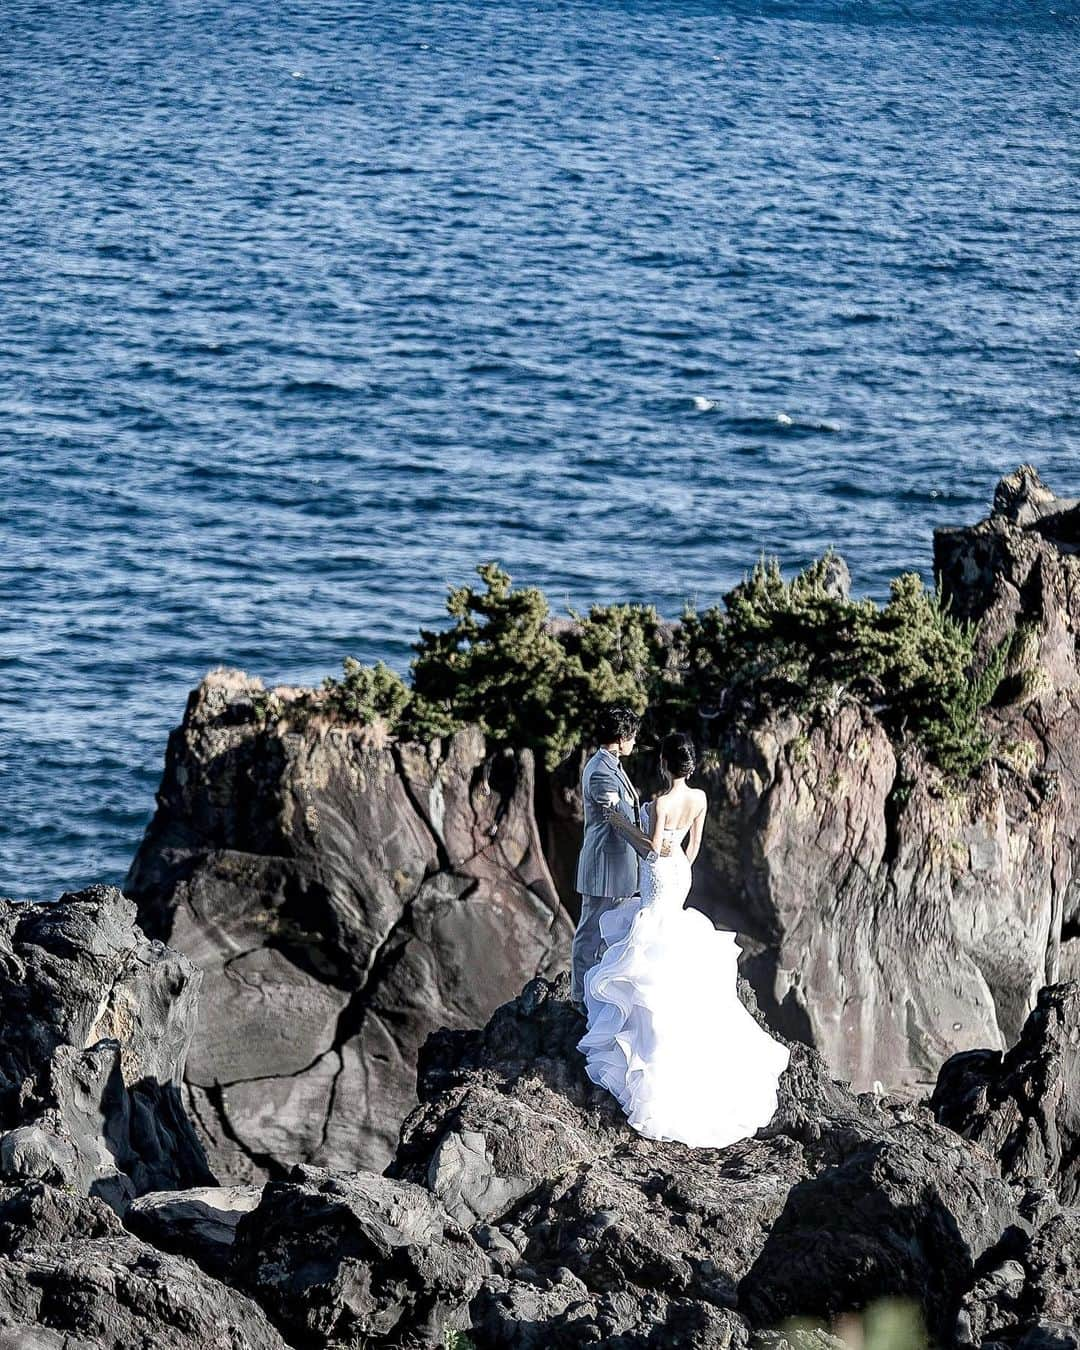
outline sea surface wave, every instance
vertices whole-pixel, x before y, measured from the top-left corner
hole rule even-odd
[[[618,599],[652,600],[667,614],[718,598],[763,551],[797,567],[831,544],[847,556],[859,591],[882,598],[897,571],[930,568],[932,528],[983,516],[997,477],[1028,460],[1061,492],[1077,492],[1080,9],[1074,3],[606,3],[602,0],[388,0],[378,5],[119,0],[94,6],[27,2],[6,6],[0,58],[0,162],[7,191],[0,219],[0,448],[5,496],[0,567],[0,893],[43,899],[97,880],[120,881],[152,810],[167,737],[193,684],[220,662],[281,682],[317,682],[348,654],[405,668],[418,627],[439,622],[445,589],[490,557],[547,591],[556,609]]]

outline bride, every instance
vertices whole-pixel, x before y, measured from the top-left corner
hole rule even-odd
[[[789,1050],[769,1036],[739,1000],[737,990],[737,948],[734,933],[717,930],[702,913],[683,907],[691,882],[691,865],[699,851],[707,805],[704,792],[686,784],[695,764],[690,738],[674,733],[662,742],[662,764],[670,786],[643,809],[641,830],[614,809],[609,820],[641,855],[641,895],[602,916],[601,931],[607,950],[584,980],[588,1030],[579,1043],[590,1079],[615,1095],[633,1128],[650,1139],[677,1140],[697,1147],[721,1147],[755,1133],[775,1112],[777,1081],[788,1064]]]

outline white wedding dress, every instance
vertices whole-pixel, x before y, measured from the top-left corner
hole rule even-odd
[[[584,980],[588,1030],[579,1043],[590,1079],[614,1094],[634,1129],[649,1138],[680,1141],[696,1147],[722,1147],[749,1136],[771,1119],[777,1105],[777,1081],[788,1064],[789,1051],[764,1030],[739,1000],[737,989],[737,947],[734,933],[717,930],[702,913],[682,907],[690,887],[691,865],[681,846],[689,830],[664,832],[671,842],[670,855],[641,865],[641,895],[604,914],[599,924],[607,950]],[[641,827],[651,833],[646,814]]]

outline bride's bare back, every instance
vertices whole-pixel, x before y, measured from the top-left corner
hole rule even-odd
[[[686,852],[691,863],[696,859],[700,846],[707,806],[706,794],[701,790],[689,787],[684,780],[678,780],[667,791],[655,797],[653,808],[654,813],[653,846],[659,851],[665,833],[680,843],[688,830],[691,836],[686,845]]]

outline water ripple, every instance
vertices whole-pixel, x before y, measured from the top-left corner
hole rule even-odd
[[[562,607],[618,598],[652,600],[668,613],[716,599],[764,549],[797,566],[830,544],[847,554],[858,590],[882,597],[897,570],[928,567],[932,527],[980,516],[998,475],[1029,459],[1062,491],[1077,491],[1077,42],[1077,3],[917,0],[850,2],[589,0],[395,0],[376,6],[118,2],[105,6],[16,5],[6,17],[0,133],[10,187],[0,219],[0,406],[6,491],[0,593],[8,623],[0,633],[0,891],[43,898],[96,879],[120,880],[152,808],[166,739],[192,685],[215,663],[237,663],[273,681],[317,681],[349,653],[406,667],[417,628],[439,622],[445,588],[494,555]]]

